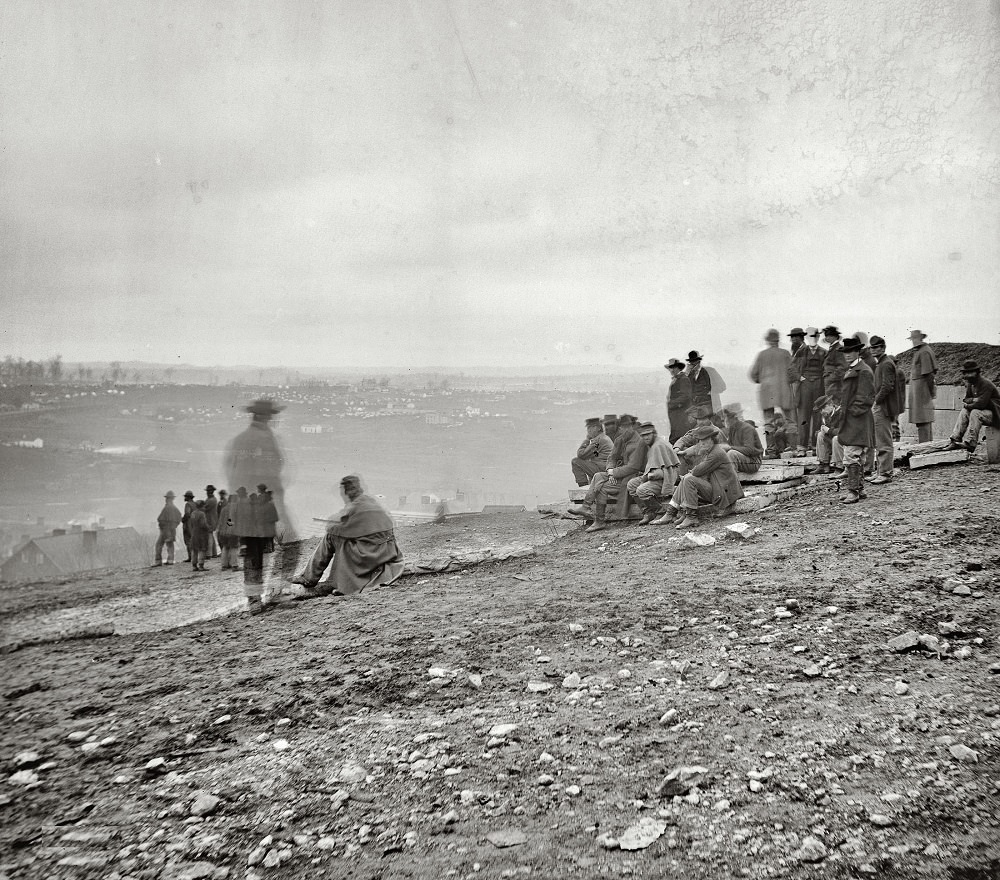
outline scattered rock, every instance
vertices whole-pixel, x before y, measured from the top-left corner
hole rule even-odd
[[[939,640],[934,636],[927,634],[921,634],[919,637],[919,646],[924,649],[936,653],[941,653],[941,646]]]
[[[280,738],[273,741],[271,745],[272,745],[273,750],[280,752],[288,750],[290,747],[290,743],[286,739]]]
[[[147,775],[159,775],[165,773],[167,768],[167,763],[165,759],[161,757],[150,759],[143,767],[144,771]]]
[[[541,786],[548,786],[552,785],[555,781],[555,777],[548,774],[541,774],[537,780],[537,784]]]
[[[214,876],[217,869],[216,865],[209,862],[201,861],[188,865],[179,867],[176,872],[170,875],[171,880],[203,880]]]
[[[728,686],[730,679],[730,675],[728,670],[723,670],[708,684],[708,688],[712,690],[722,689]]]
[[[216,811],[222,802],[220,798],[206,792],[199,792],[193,800],[190,811],[190,815],[203,817],[210,815]]]
[[[686,794],[694,787],[700,785],[708,773],[708,768],[701,766],[696,765],[692,766],[679,766],[672,770],[660,783],[656,792],[659,797],[667,797],[682,796]]]
[[[972,592],[971,588],[966,585],[960,585],[955,587],[952,591],[953,595],[964,596],[971,596]]]
[[[735,523],[725,527],[729,536],[739,540],[747,540],[755,537],[755,531],[752,526],[746,523]]]
[[[543,693],[552,689],[554,685],[546,682],[530,681],[527,685],[527,691],[534,693]]]
[[[495,738],[506,738],[518,728],[518,725],[513,723],[506,723],[504,724],[495,725],[489,729],[489,736]]]
[[[979,759],[978,753],[974,750],[962,744],[958,744],[950,746],[949,751],[953,757],[962,762],[974,763],[978,763]]]
[[[565,793],[571,797],[577,797],[582,793],[582,789],[576,785],[569,785],[564,789]]]
[[[920,634],[912,630],[888,640],[888,645],[891,650],[895,652],[901,652],[915,648],[919,645]]]
[[[884,814],[879,814],[870,814],[868,818],[870,823],[877,826],[884,827],[890,826],[894,823],[891,817]]]
[[[14,756],[14,766],[18,768],[28,768],[37,766],[41,761],[41,757],[39,753],[34,751],[23,751]]]
[[[568,689],[576,689],[581,688],[582,680],[578,673],[574,672],[563,678],[562,687]]]
[[[647,848],[665,832],[668,823],[662,820],[644,816],[637,824],[630,827],[618,838],[618,844],[621,849],[630,851]]]
[[[664,713],[659,719],[659,723],[663,725],[668,725],[673,724],[678,714],[676,708],[671,708]]]
[[[828,853],[827,848],[824,843],[814,836],[810,835],[803,839],[799,848],[794,854],[794,857],[803,862],[813,863],[821,861],[826,858]]]
[[[801,671],[808,677],[816,677],[822,675],[822,668],[817,664],[813,663]]]
[[[717,543],[715,538],[711,535],[703,533],[685,532],[684,540],[693,546],[704,547],[713,545]]]
[[[362,782],[367,778],[367,770],[363,767],[354,763],[345,763],[340,770],[337,778],[339,782],[351,784]]]
[[[474,674],[469,674],[467,678],[469,685],[475,689],[479,689],[482,687],[483,681],[482,675],[473,673]]]
[[[597,845],[605,849],[612,850],[619,849],[619,840],[610,834],[606,833],[601,835],[597,839]]]
[[[493,845],[498,848],[505,848],[522,845],[528,841],[527,835],[522,831],[518,829],[506,829],[492,832],[486,835],[486,839]]]
[[[896,695],[901,696],[906,695],[909,691],[909,686],[905,682],[901,681],[896,681],[894,687],[894,691]]]
[[[39,777],[33,770],[21,770],[11,774],[8,778],[8,783],[15,785],[33,785],[39,783]]]

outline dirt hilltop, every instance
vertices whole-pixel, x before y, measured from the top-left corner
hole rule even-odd
[[[312,600],[253,618],[238,615],[164,632],[26,648],[5,656],[2,713],[7,770],[0,800],[4,839],[0,876],[7,878],[357,878],[629,876],[640,877],[992,877],[1000,870],[1000,652],[997,645],[1000,467],[965,465],[904,474],[853,508],[840,506],[833,486],[745,518],[758,532],[750,541],[726,538],[725,521],[703,526],[719,543],[696,548],[670,528],[623,527],[592,536],[575,530],[532,558],[485,564],[461,573],[417,577],[349,599]]]
[[[1000,382],[1000,346],[981,343],[942,343],[930,342],[937,359],[939,369],[936,378],[938,385],[963,384],[961,369],[962,362],[967,359],[975,359],[982,369],[982,375],[995,383]],[[909,379],[913,357],[913,349],[909,349],[894,356],[898,365],[902,365]]]

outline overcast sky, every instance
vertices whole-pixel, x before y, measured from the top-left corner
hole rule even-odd
[[[258,3],[6,1],[0,7],[0,217],[0,355],[212,364],[398,367],[552,364],[655,366],[694,347],[716,362],[749,362],[767,327],[833,323],[888,336],[890,350],[903,350],[909,329],[922,328],[934,340],[1000,342],[1000,4],[994,0],[839,0],[828,2],[449,0],[268,0]]]

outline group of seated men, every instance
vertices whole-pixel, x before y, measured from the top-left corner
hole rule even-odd
[[[703,505],[712,505],[716,517],[727,515],[744,494],[737,473],[758,471],[765,454],[754,424],[743,420],[741,404],[731,403],[723,406],[724,428],[714,422],[711,407],[700,404],[687,410],[694,424],[672,446],[650,421],[639,422],[631,413],[586,419],[587,435],[570,464],[578,485],[588,487],[583,504],[569,511],[586,519],[588,533],[607,529],[609,504],[614,519],[628,520],[633,502],[643,511],[640,525],[665,525],[675,521],[677,530],[698,526],[697,511]]]

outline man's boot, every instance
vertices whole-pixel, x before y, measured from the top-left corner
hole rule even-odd
[[[590,533],[600,531],[607,528],[607,524],[605,519],[606,507],[606,503],[598,501],[594,505],[594,522],[586,528],[586,532]]]
[[[816,471],[817,474],[824,475],[831,473],[831,468],[829,462],[820,462],[820,463]]]
[[[647,525],[651,523],[658,517],[660,504],[659,499],[655,498],[648,498],[643,500],[642,505],[644,512],[643,517],[638,525]]]
[[[845,504],[849,504],[858,503],[864,497],[861,492],[861,487],[862,483],[861,474],[862,468],[860,464],[853,464],[845,467],[846,481],[846,493],[840,498],[840,503]]]
[[[584,503],[576,507],[572,507],[568,509],[568,513],[589,519],[593,519],[593,510],[591,505]]]

